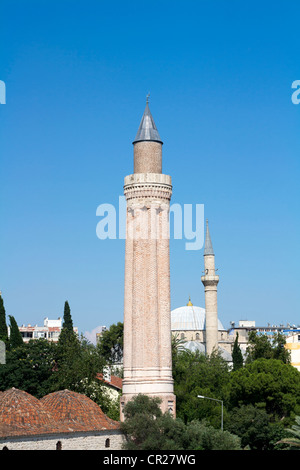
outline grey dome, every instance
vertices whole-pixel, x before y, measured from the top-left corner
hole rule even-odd
[[[182,331],[186,330],[197,331],[205,330],[205,309],[197,306],[191,305],[192,306],[187,305],[187,306],[180,307],[171,311],[171,327],[172,331]],[[218,331],[224,331],[225,329],[219,319],[218,322]]]
[[[181,350],[185,350],[186,349],[194,353],[199,352],[205,354],[205,351],[206,352],[204,343],[201,342],[196,340],[189,340],[191,341],[186,341],[179,346],[180,351]],[[219,345],[218,349],[221,356],[225,361],[230,362],[232,361],[232,357],[231,353],[230,353],[221,347]]]

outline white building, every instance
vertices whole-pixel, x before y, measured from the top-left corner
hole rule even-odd
[[[28,324],[27,326],[23,325],[19,326],[20,331],[24,342],[27,342],[32,339],[37,339],[44,338],[48,340],[48,341],[52,341],[57,342],[62,328],[62,320],[60,317],[56,320],[51,320],[46,317],[44,320],[44,326],[41,326]],[[78,328],[74,326],[74,332],[78,333]]]

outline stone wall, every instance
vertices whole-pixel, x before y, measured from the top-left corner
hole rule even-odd
[[[51,434],[51,435],[24,437],[26,436],[14,437],[16,438],[10,437],[0,440],[0,451],[6,446],[10,450],[56,450],[58,442],[61,442],[61,450],[121,450],[124,437],[121,431],[90,433]]]

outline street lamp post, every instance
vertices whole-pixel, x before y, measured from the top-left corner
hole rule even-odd
[[[221,400],[200,395],[196,396],[199,398],[212,400],[217,401],[221,403],[221,429],[223,432],[223,401]]]

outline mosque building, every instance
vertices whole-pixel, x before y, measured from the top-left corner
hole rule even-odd
[[[233,343],[233,335],[229,335],[228,331],[224,328],[218,317],[217,296],[217,287],[219,280],[215,270],[215,257],[209,230],[208,221],[206,221],[206,234],[204,250],[204,274],[201,278],[205,291],[205,309],[198,306],[194,306],[190,298],[187,305],[172,310],[171,315],[171,325],[172,335],[175,336],[180,340],[183,347],[194,352],[198,351],[205,354],[210,355],[214,352],[219,352],[228,363],[232,363],[232,358],[231,354]]]

